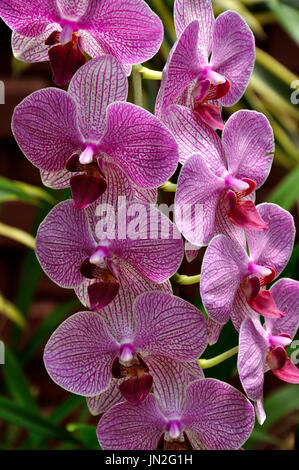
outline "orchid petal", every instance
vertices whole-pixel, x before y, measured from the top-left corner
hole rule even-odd
[[[76,116],[76,106],[73,100],[65,91],[53,88],[47,88],[35,92],[21,102],[15,109],[12,121],[12,127],[14,135],[21,149],[32,164],[44,170],[51,171],[58,171],[63,170],[67,159],[76,149],[82,145],[82,137],[77,129]]]
[[[61,29],[60,25],[56,23],[52,23],[47,26],[42,34],[38,36],[30,37],[22,35],[16,32],[13,32],[12,37],[12,48],[13,54],[18,60],[30,63],[46,61],[49,61],[49,57],[48,52],[51,46],[45,44],[46,39],[55,31],[60,31]]]
[[[167,112],[165,119],[167,126],[174,136],[178,144],[179,150],[180,163],[184,164],[189,157],[194,154],[199,154],[214,173],[222,172],[225,167],[225,156],[220,139],[216,133],[211,128],[200,121],[193,112],[193,111],[183,106],[177,105],[172,105]]]
[[[111,337],[104,324],[97,314],[89,312],[80,312],[66,319],[52,335],[46,346],[44,354],[44,360],[47,371],[55,383],[69,391],[85,396],[94,396],[105,390],[109,385],[111,377],[111,364],[113,359],[117,353],[119,347],[115,340]]]
[[[125,101],[127,97],[128,85],[125,73],[121,65],[115,57],[111,56],[103,56],[92,60],[79,69],[72,79],[69,86],[68,91],[78,107],[78,125],[84,137],[88,140],[99,140],[104,132],[106,121],[106,109],[109,104],[115,101]]]
[[[133,104],[118,102],[110,105],[107,110],[107,126],[99,147],[104,152],[120,165],[134,183],[143,188],[154,188],[164,183],[174,172],[177,166],[178,160],[178,153],[176,141],[165,125],[149,112]]]
[[[170,104],[172,104],[175,100],[193,80],[197,78],[200,74],[202,66],[206,65],[207,59],[204,55],[198,48],[199,21],[194,21],[188,25],[178,40],[175,44],[164,69],[161,82],[160,94],[158,100],[161,113],[163,114]]]
[[[230,91],[219,101],[225,106],[230,106],[236,103],[242,96],[248,84],[253,68],[255,57],[255,44],[253,34],[246,23],[237,12],[228,11],[219,15],[216,20],[213,37],[211,64],[213,70],[225,77],[230,82],[231,86]]]
[[[285,267],[291,254],[293,247],[295,231],[293,218],[291,214],[275,204],[264,203],[257,206],[257,210],[264,221],[269,224],[268,228],[263,231],[246,231],[247,238],[250,254],[256,264],[263,266],[268,266],[275,269],[277,277]],[[284,236],[280,236],[283,232]]]
[[[233,242],[223,235],[218,235],[212,239],[205,253],[202,266],[200,288],[202,298],[204,306],[209,316],[215,321],[222,324],[227,323],[236,294],[248,263],[248,257],[245,250],[236,243]]]
[[[239,179],[248,178],[254,181],[258,188],[264,183],[269,173],[272,164],[274,148],[274,140],[273,131],[267,118],[262,114],[255,111],[241,110],[233,114],[226,123],[222,135],[223,146],[227,155],[228,165],[228,169],[233,176]]]
[[[134,309],[137,326],[135,334],[135,339],[134,343],[135,347],[149,354],[159,354],[183,361],[188,361],[196,358],[200,356],[206,348],[207,342],[206,322],[204,317],[198,309],[189,303],[178,297],[160,292],[148,292],[137,297],[134,305]]]
[[[124,399],[120,392],[118,387],[120,380],[118,379],[111,378],[110,384],[108,389],[96,396],[92,397],[87,397],[87,405],[90,413],[94,416],[107,412],[110,408],[116,404],[124,401]]]
[[[119,60],[125,64],[135,64],[143,62],[154,56],[159,49],[163,38],[163,26],[161,21],[158,17],[143,0],[114,0],[111,4],[111,0],[101,0],[101,2],[94,0],[92,2],[95,6],[82,20],[82,26],[95,38],[101,42],[108,45],[112,52]]]
[[[293,338],[295,335],[298,327],[299,319],[299,282],[291,279],[284,278],[277,281],[270,289],[271,294],[276,304],[280,311],[285,312],[284,318],[276,319],[265,318],[265,324],[267,331],[276,336],[286,334]]]
[[[207,322],[208,337],[208,341],[209,345],[211,345],[216,344],[219,338],[223,325],[216,322],[210,317],[208,317]]]
[[[144,401],[137,406],[131,405],[128,403],[121,403],[114,406],[102,417],[97,429],[97,437],[102,448],[106,450],[156,450],[159,439],[164,430],[165,420],[160,411],[156,400],[153,395],[149,395]]]
[[[212,41],[212,35],[215,22],[212,5],[210,0],[201,0],[200,2],[192,0],[176,0],[174,6],[174,19],[177,36],[179,37],[187,26],[194,20],[198,20],[199,24],[199,46],[205,53],[207,57],[210,53]]]
[[[186,433],[188,436],[188,428],[197,434],[198,438],[207,449],[216,450],[235,450],[240,448],[250,435],[254,424],[254,411],[253,407],[243,394],[231,386],[223,382],[213,379],[204,379],[190,384],[186,391],[186,408],[184,412],[184,421],[186,428]]]
[[[54,19],[51,16],[50,10],[48,7],[48,2],[44,2],[43,0],[33,0],[29,2],[26,0],[1,0],[0,7],[0,16],[11,29],[29,37],[38,36],[36,35],[42,34],[48,23]]]
[[[221,193],[225,189],[225,184],[223,179],[215,175],[199,154],[195,154],[190,157],[183,166],[178,180],[175,201],[175,220],[178,227],[181,232],[188,241],[198,246],[203,246],[208,244],[214,234],[214,223],[216,210]]]
[[[269,347],[266,334],[261,325],[256,322],[254,324],[251,319],[245,319],[241,326],[238,359],[238,369],[241,382],[244,389],[249,398],[256,401],[263,396],[264,376],[266,362],[266,358]]]
[[[74,208],[71,200],[67,200],[55,206],[40,225],[38,231],[36,241],[36,254],[43,269],[52,280],[62,287],[71,288],[79,285],[84,279],[80,272],[80,265],[86,258],[90,257],[95,249],[96,245],[90,234],[86,217],[84,211],[79,211]]]

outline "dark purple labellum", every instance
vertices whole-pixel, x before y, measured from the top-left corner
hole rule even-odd
[[[81,66],[85,64],[86,60],[84,53],[80,50],[78,46],[76,37],[74,37],[73,40],[66,44],[61,44],[55,45],[50,48],[48,52],[52,71],[53,75],[53,80],[55,84],[59,86],[63,86],[67,84],[76,72]],[[49,39],[51,38],[53,40],[50,35]]]
[[[138,377],[133,377],[126,380],[119,385],[119,389],[121,393],[127,401],[133,405],[137,405],[145,399],[151,391],[153,383],[153,378],[150,374],[146,373]]]
[[[53,46],[54,45],[59,44],[60,40],[60,34],[62,34],[58,31],[53,31],[55,32],[52,32],[45,42],[45,45]]]
[[[285,362],[281,368],[272,370],[273,374],[278,378],[286,382],[295,384],[299,384],[299,370],[289,358],[286,358]]]
[[[119,284],[117,280],[113,280],[109,281],[99,281],[92,284],[88,287],[88,293],[90,304],[90,308],[93,309],[97,308],[98,309],[103,308],[109,304],[116,296],[119,290]]]
[[[218,106],[206,103],[196,103],[194,107],[194,113],[199,116],[201,120],[211,127],[216,129],[223,130],[224,126],[224,123],[221,116],[221,110]]]
[[[105,191],[107,187],[106,181],[103,177],[99,176],[91,176],[84,174],[79,174],[71,177],[70,181],[70,185],[75,209],[85,209],[89,205],[98,199]]]

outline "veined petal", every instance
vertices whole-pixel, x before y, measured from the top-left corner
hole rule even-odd
[[[33,0],[29,2],[26,0],[1,0],[0,5],[0,16],[11,29],[29,37],[39,36],[44,30],[49,22],[53,22],[50,10],[48,7],[48,2],[41,0]]]
[[[177,105],[172,105],[168,110],[165,116],[165,122],[177,141],[179,148],[179,160],[183,165],[189,157],[195,153],[202,156],[202,158],[214,173],[218,173],[218,171],[222,171],[226,164],[225,158],[225,154],[222,147],[221,141],[216,132],[197,118],[193,111],[183,106]]]
[[[154,377],[154,393],[158,400],[160,408],[165,416],[174,414],[181,415],[185,405],[185,390],[187,385],[195,380],[200,380],[204,378],[201,368],[196,360],[188,362],[181,362],[158,354],[154,354],[147,357],[146,360]]]
[[[208,337],[208,341],[209,345],[213,345],[213,344],[217,343],[218,340],[222,329],[223,325],[216,322],[210,317],[208,317],[207,321]]]
[[[257,418],[258,421],[260,425],[264,425],[263,424],[266,418],[266,414],[263,405],[263,397],[262,397],[256,401],[255,404],[255,410]]]
[[[195,359],[201,355],[205,349],[207,344],[207,339],[206,322],[204,317],[198,309],[184,300],[172,295],[160,292],[148,292],[137,297],[134,306],[134,311],[136,322],[136,328],[134,344],[138,349],[144,351],[148,354],[157,354],[166,356],[183,361],[187,361]]]
[[[119,226],[118,229],[117,240],[113,241],[113,251],[116,256],[132,266],[143,276],[154,282],[162,283],[174,274],[177,270],[182,260],[183,254],[183,241],[175,225],[173,225],[167,217],[151,205],[132,201],[121,208],[118,215]],[[125,231],[125,236],[122,235],[123,228]],[[120,224],[124,224],[121,230]]]
[[[13,55],[19,60],[30,63],[48,61],[49,57],[48,52],[51,46],[45,44],[46,39],[55,31],[59,31],[62,29],[58,23],[52,23],[47,26],[42,34],[38,36],[28,37],[13,31],[12,38],[12,47]]]
[[[54,88],[47,88],[35,92],[25,99],[15,108],[12,120],[12,129],[15,137],[21,149],[32,164],[43,170],[50,171],[58,171],[63,170],[68,157],[82,145],[82,137],[77,127],[77,114],[76,105],[73,99],[65,91]]]
[[[237,331],[239,331],[242,323],[246,318],[251,318],[253,322],[260,322],[259,318],[259,314],[250,307],[248,303],[245,295],[243,290],[240,286],[236,293],[233,304],[231,310],[231,319]]]
[[[243,94],[249,81],[253,68],[255,57],[255,47],[254,36],[246,23],[237,12],[227,11],[218,16],[215,23],[213,38],[211,63],[212,69],[225,77],[230,82],[231,86],[230,91],[219,101],[225,106],[230,106],[237,102]]]
[[[62,202],[55,206],[40,225],[37,233],[36,242],[36,254],[43,269],[52,280],[62,287],[71,288],[79,285],[84,279],[80,272],[80,265],[86,258],[90,257],[96,247],[96,245],[90,233],[86,216],[84,212],[75,209],[71,200],[67,200]]]
[[[179,37],[187,26],[196,19],[199,23],[199,42],[198,46],[204,51],[207,56],[209,55],[211,48],[213,30],[215,22],[212,5],[210,0],[203,0],[199,1],[193,0],[175,0],[174,9],[174,19],[177,36]]]
[[[86,312],[80,312],[73,315],[63,322],[51,336],[45,348],[44,356],[44,360],[47,371],[55,383],[69,391],[75,393],[85,396],[95,396],[108,387],[111,379],[111,364],[113,359],[118,352],[119,346],[106,329],[105,325],[96,313]]]
[[[82,19],[89,14],[92,7],[93,1],[87,0],[78,0],[74,1],[70,0],[58,0],[50,3],[57,3],[57,10],[63,18],[74,21]]]
[[[86,402],[87,400],[87,405],[90,413],[94,416],[105,413],[113,406],[124,401],[124,397],[120,393],[118,385],[119,385],[120,379],[114,379],[112,376],[108,389],[96,396],[92,397],[87,397]]]
[[[198,77],[203,66],[205,66],[208,58],[198,48],[199,21],[194,21],[188,25],[174,46],[169,56],[163,72],[158,102],[161,114],[163,115],[169,105],[173,104],[175,100],[192,81]]]
[[[137,406],[131,405],[127,403],[121,403],[114,406],[102,417],[97,429],[97,437],[102,448],[106,450],[156,450],[159,439],[164,430],[165,420],[159,409],[156,398],[151,394],[144,401]]]
[[[100,150],[110,156],[112,160],[119,164],[133,182],[139,186],[145,188],[154,188],[164,183],[174,172],[178,163],[178,150],[176,142],[174,138],[165,125],[149,112],[133,104],[118,102],[110,105],[107,110],[107,125],[102,139],[99,145]]]
[[[269,347],[266,334],[260,323],[253,323],[251,319],[247,318],[241,325],[240,334],[238,360],[238,369],[241,382],[244,389],[249,398],[255,401],[259,400],[263,396],[264,376],[266,361],[266,357]]]
[[[51,188],[58,189],[63,189],[69,187],[70,183],[70,172],[64,169],[63,170],[52,172],[54,171],[40,170],[40,172],[41,178],[44,185]]]
[[[78,107],[78,125],[84,137],[88,140],[93,140],[98,141],[101,137],[104,131],[106,123],[106,109],[109,104],[115,101],[125,101],[127,97],[128,85],[125,73],[121,65],[117,59],[112,56],[105,55],[92,60],[79,69],[72,79],[69,86],[68,91]]]
[[[159,49],[163,38],[163,26],[161,20],[149,7],[143,0],[114,0],[111,4],[111,0],[101,0],[101,2],[93,0],[94,8],[90,8],[90,13],[83,18],[81,22],[83,29],[85,29],[97,39],[108,44],[116,57],[125,64],[135,64],[143,62],[154,56]]]
[[[268,266],[275,269],[277,277],[282,271],[286,265],[292,252],[295,233],[294,221],[292,215],[277,205],[268,203],[263,203],[256,207],[258,212],[264,221],[269,224],[268,228],[262,231],[246,231],[247,238],[250,254],[256,264],[263,266]],[[282,232],[284,235],[282,238]]]
[[[185,241],[185,253],[186,259],[188,263],[192,262],[197,256],[199,252],[200,247],[199,247],[195,245],[189,243],[191,242]]]
[[[214,450],[238,450],[248,438],[254,425],[254,410],[251,404],[242,393],[226,383],[213,379],[204,379],[190,384],[186,391],[186,408],[184,412],[184,420],[187,436],[189,428],[196,433],[199,439],[207,449]]]
[[[202,266],[200,288],[202,298],[204,306],[209,316],[216,322],[223,324],[228,321],[236,294],[247,267],[248,257],[245,250],[235,242],[233,242],[224,235],[217,235],[210,243],[205,253]]]
[[[222,135],[222,142],[227,156],[228,164],[228,169],[233,176],[239,179],[248,178],[254,181],[258,188],[264,183],[269,173],[272,164],[274,148],[274,140],[273,131],[267,118],[262,114],[255,111],[245,110],[240,110],[233,114],[226,123]]]
[[[175,220],[178,227],[181,232],[188,241],[198,246],[203,246],[208,244],[214,234],[215,213],[221,193],[225,186],[224,180],[216,175],[205,162],[200,154],[195,154],[188,159],[181,170],[178,181],[175,199]]]
[[[295,335],[298,327],[299,319],[299,282],[291,279],[284,278],[277,281],[270,289],[271,294],[276,304],[280,311],[285,312],[285,315],[279,319],[275,319],[265,318],[265,323],[266,329],[274,336],[285,334],[289,335],[293,338]]]

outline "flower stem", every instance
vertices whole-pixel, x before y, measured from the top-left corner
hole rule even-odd
[[[160,186],[160,190],[161,189],[166,192],[176,192],[177,184],[173,183],[169,182],[171,181],[167,181],[162,185]]]
[[[221,354],[210,359],[199,359],[198,361],[200,366],[204,369],[216,366],[217,365],[236,354],[237,354],[238,350],[238,346],[235,347]]]
[[[142,77],[140,73],[139,72],[139,66],[137,65],[138,66],[133,65],[131,74],[130,79],[131,77],[131,82],[133,97],[133,102],[137,105],[141,107],[143,106],[142,82]]]
[[[35,240],[33,236],[23,231],[23,230],[0,223],[0,235],[10,238],[27,246],[33,249],[35,248]]]
[[[172,280],[176,283],[180,285],[192,285],[200,282],[200,274],[198,275],[189,276],[187,275],[181,275],[177,273],[172,277]]]
[[[153,70],[150,69],[141,65],[139,69],[138,70],[140,74],[141,74],[143,79],[157,80],[161,80],[162,76],[162,72]]]

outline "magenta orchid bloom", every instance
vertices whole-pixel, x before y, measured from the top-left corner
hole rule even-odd
[[[77,70],[86,60],[84,50],[90,57],[97,57],[106,54],[114,55],[123,65],[128,74],[132,65],[148,60],[158,52],[163,38],[163,26],[161,21],[143,0],[81,0],[77,1],[69,0],[0,0],[0,16],[13,31],[12,40],[12,47],[15,58],[27,62],[33,62],[50,61],[55,84],[59,86],[65,85]]]
[[[156,114],[161,118],[167,120],[167,114],[169,106],[175,103],[186,106],[194,111],[196,118],[214,128],[222,129],[224,125],[221,116],[221,105],[230,106],[236,103],[240,99],[246,88],[253,69],[255,55],[254,36],[245,22],[236,12],[228,11],[220,14],[215,21],[210,0],[176,0],[174,7],[174,20],[178,39],[171,52],[163,72],[161,86],[156,105]]]
[[[89,399],[94,412],[96,402],[99,412],[99,400],[103,408],[103,399],[101,395],[105,392],[105,397],[109,396],[109,405],[111,405],[113,396],[116,403],[125,399],[135,406],[145,399],[150,392],[155,381],[155,375],[163,373],[164,363],[175,373],[182,368],[190,375],[189,370],[193,368],[192,379],[202,377],[201,369],[196,359],[206,348],[206,320],[199,310],[187,302],[170,294],[159,292],[148,292],[136,297],[133,310],[127,303],[119,302],[118,309],[109,307],[100,314],[89,312],[80,312],[65,320],[52,335],[45,348],[44,360],[47,371],[56,383],[69,391],[88,397],[95,397]]]
[[[229,385],[214,379],[203,379],[189,384],[184,373],[174,375],[170,368],[164,367],[163,373],[155,377],[154,395],[150,394],[138,407],[125,402],[113,406],[101,419],[97,429],[98,440],[103,449],[116,450],[205,450],[238,450],[250,435],[254,424],[254,408],[243,394]]]
[[[12,126],[15,137],[20,147],[30,162],[40,169],[44,184],[56,188],[71,187],[75,208],[82,209],[95,201],[106,191],[111,165],[119,167],[119,175],[130,182],[133,190],[137,187],[137,192],[152,191],[167,180],[177,167],[178,159],[177,145],[173,136],[159,120],[147,111],[133,104],[125,102],[127,95],[127,79],[119,62],[113,56],[104,56],[91,61],[81,68],[71,80],[68,92],[53,88],[47,88],[33,93],[15,108]]]
[[[297,331],[299,319],[299,282],[289,279],[280,279],[270,289],[271,294],[278,308],[286,314],[281,318],[265,318],[265,323],[263,327],[259,322],[254,322],[250,319],[245,319],[241,326],[238,361],[238,366],[239,374],[243,387],[249,398],[255,402],[257,417],[260,424],[265,421],[266,415],[263,406],[263,396],[264,374],[270,369],[276,377],[286,382],[297,384],[299,383],[299,370],[287,356],[286,351],[286,347],[291,343],[293,338]]]
[[[254,197],[254,190],[262,185],[268,176],[272,163],[274,148],[274,140],[272,128],[264,115],[254,111],[242,110],[233,114],[226,123],[223,131],[221,141],[216,133],[207,126],[198,124],[191,111],[181,106],[172,106],[170,129],[177,139],[180,153],[180,161],[184,164],[178,180],[175,202],[175,220],[180,231],[189,242],[200,247],[208,244],[214,235],[222,233],[244,244],[244,229],[257,230],[264,230],[267,226],[256,209],[253,201],[249,197]]]
[[[207,248],[203,261],[200,288],[202,300],[207,313],[214,321],[220,324],[225,324],[230,316],[237,330],[239,330],[242,322],[246,317],[256,319],[260,315],[271,318],[281,318],[284,314],[275,303],[270,291],[264,287],[277,277],[284,269],[292,252],[295,230],[293,218],[290,213],[274,204],[265,203],[257,206],[257,210],[268,225],[267,229],[263,231],[246,231],[249,255],[244,247],[223,235],[216,235]]]
[[[117,214],[117,224],[116,231],[110,219],[109,232],[97,236],[97,226],[94,232],[88,221],[88,217],[85,211],[77,211],[73,206],[72,201],[68,200],[56,205],[41,224],[36,237],[36,254],[43,269],[52,280],[62,287],[75,289],[77,295],[84,305],[94,310],[101,309],[110,303],[117,295],[123,285],[127,285],[137,295],[147,290],[154,290],[153,284],[160,284],[168,280],[177,270],[181,263],[183,252],[183,243],[179,232],[169,219],[151,205],[144,203],[131,202],[121,207]]]

